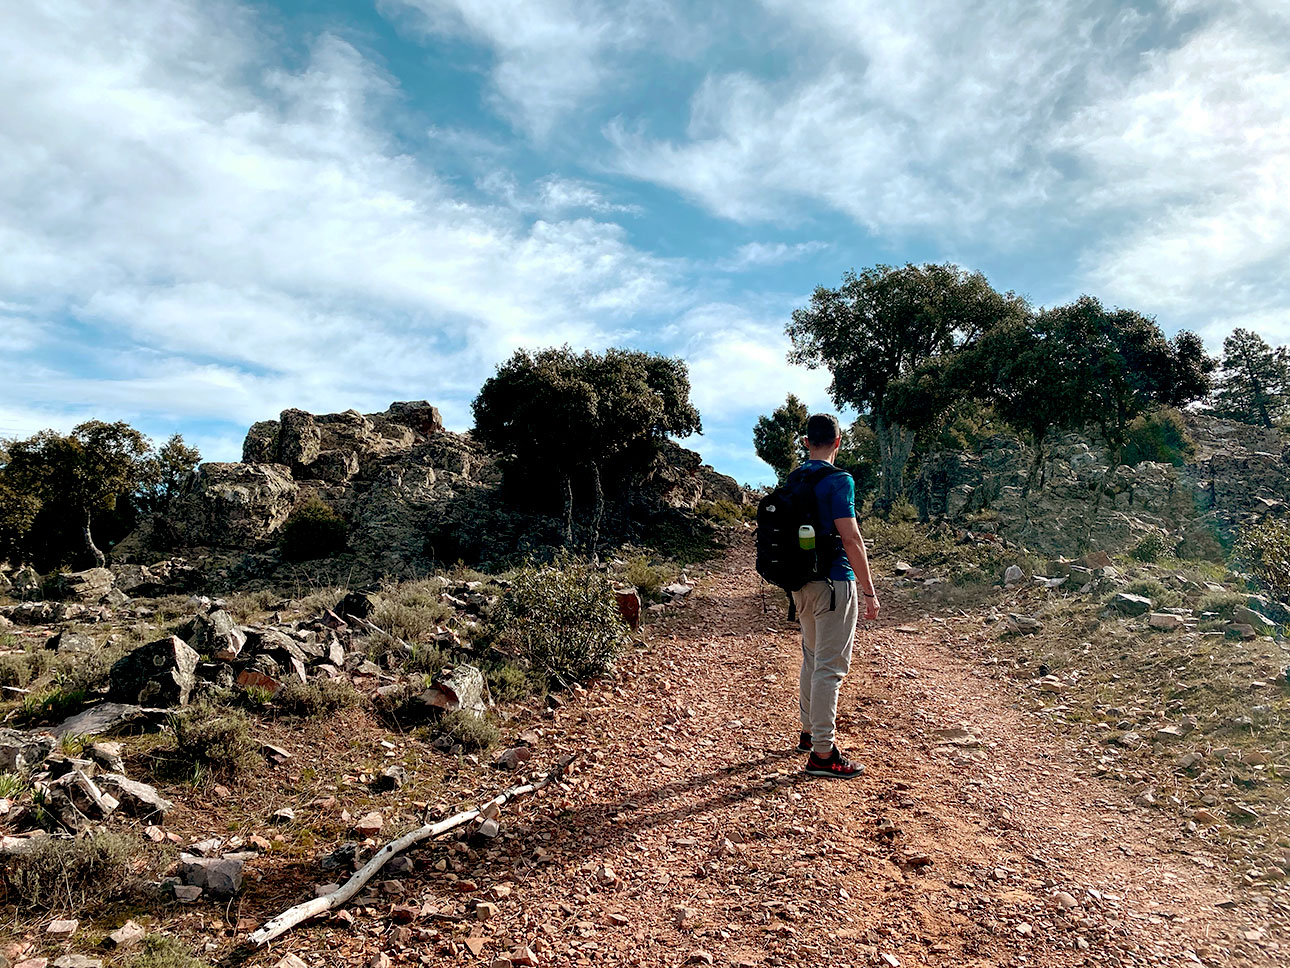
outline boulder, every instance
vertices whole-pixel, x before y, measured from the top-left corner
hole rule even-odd
[[[641,612],[641,596],[635,587],[615,589],[615,596],[620,614],[624,621],[631,629],[635,630],[639,627]]]
[[[231,897],[241,890],[243,882],[243,860],[239,858],[209,858],[183,853],[180,857],[179,875],[186,885],[196,887],[215,897]]]
[[[92,824],[106,820],[118,806],[116,799],[103,791],[81,770],[73,770],[46,785],[45,791],[45,807],[70,830],[80,831]]]
[[[196,615],[191,622],[189,640],[193,648],[200,653],[208,654],[217,661],[230,662],[238,658],[247,642],[247,637],[230,614],[222,609],[218,609],[209,613]]]
[[[1276,631],[1277,627],[1276,623],[1266,616],[1246,606],[1241,606],[1235,609],[1233,617],[1235,622],[1249,626],[1262,635],[1271,635]]]
[[[196,652],[176,636],[169,636],[143,646],[125,655],[113,665],[110,671],[110,698],[116,701],[151,706],[181,706],[187,704],[196,681],[195,672],[199,658]]]
[[[249,548],[263,541],[279,529],[295,506],[299,491],[287,468],[277,464],[207,463],[199,467],[189,488],[172,505],[170,517],[182,541],[189,546],[211,546]]]
[[[138,719],[146,714],[157,710],[146,710],[138,704],[125,704],[114,702],[102,702],[88,708],[68,718],[50,731],[54,736],[60,738],[67,735],[91,736],[96,735],[108,735],[121,727]]]
[[[430,689],[421,695],[421,701],[428,705],[444,710],[462,710],[482,718],[489,702],[487,684],[481,671],[475,666],[463,663],[442,672],[435,678]]]
[[[1173,631],[1181,628],[1185,625],[1185,621],[1181,616],[1169,613],[1152,613],[1148,619],[1150,627],[1166,631]]]
[[[145,783],[132,780],[118,773],[103,773],[97,779],[99,787],[116,799],[122,812],[137,819],[154,819],[159,823],[173,807],[173,802],[161,797],[155,788]]]
[[[1124,615],[1133,616],[1143,615],[1151,611],[1152,601],[1148,598],[1124,592],[1120,592],[1115,595],[1108,604],[1112,610]]]
[[[1023,581],[1025,577],[1023,569],[1016,564],[1008,566],[1004,573],[1003,580],[1005,586],[1012,586]]]
[[[35,771],[51,753],[55,745],[55,738],[45,734],[25,733],[7,728],[0,728],[0,773],[15,773]]]
[[[380,597],[371,592],[351,591],[344,596],[335,608],[335,613],[342,618],[352,617],[362,619],[370,619],[381,603]]]
[[[55,651],[61,655],[92,653],[98,650],[99,645],[95,638],[86,634],[73,632],[67,629],[62,629],[46,640],[45,647]]]
[[[24,565],[17,570],[11,577],[10,594],[25,601],[42,597],[43,589],[43,584],[39,575],[32,567]]]
[[[53,596],[60,599],[85,603],[99,603],[114,586],[115,579],[111,571],[104,567],[57,575],[50,581],[50,589]]]

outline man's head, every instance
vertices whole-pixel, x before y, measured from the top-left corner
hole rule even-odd
[[[805,442],[813,459],[830,459],[839,447],[841,434],[839,422],[833,414],[818,413],[808,417]]]

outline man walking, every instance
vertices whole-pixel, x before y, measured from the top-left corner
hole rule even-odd
[[[804,772],[811,776],[850,780],[863,774],[864,766],[845,758],[835,744],[835,725],[839,687],[850,666],[859,609],[858,597],[863,597],[865,619],[877,619],[880,609],[863,540],[855,516],[854,481],[848,473],[827,473],[814,486],[819,509],[818,519],[829,537],[820,544],[836,549],[828,568],[828,580],[814,580],[792,593],[801,626],[803,659],[800,677],[800,713],[802,730],[797,750],[810,753]],[[840,424],[832,414],[815,414],[809,418],[804,442],[810,457],[793,475],[807,475],[833,464],[841,445]]]

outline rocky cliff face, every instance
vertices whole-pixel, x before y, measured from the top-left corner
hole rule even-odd
[[[1198,451],[1192,461],[1180,467],[1150,461],[1111,472],[1105,451],[1072,434],[1054,442],[1041,469],[1040,486],[1024,495],[1034,452],[1014,437],[1001,435],[987,441],[978,454],[942,451],[924,461],[913,490],[921,515],[994,531],[1039,553],[1072,555],[1089,548],[1118,551],[1130,548],[1148,533],[1165,533],[1187,557],[1214,557],[1240,526],[1286,506],[1290,498],[1290,446],[1284,445],[1278,432],[1191,413],[1184,418]]]
[[[560,524],[552,518],[509,508],[500,493],[501,474],[496,456],[465,435],[444,430],[438,409],[423,401],[394,403],[383,413],[361,414],[355,411],[317,415],[294,409],[284,411],[278,420],[255,423],[245,437],[242,462],[203,464],[164,519],[154,520],[117,548],[116,558],[139,557],[149,547],[255,552],[272,546],[292,510],[315,495],[344,517],[350,526],[350,549],[373,569],[398,575],[426,557],[493,561],[559,539]],[[698,455],[668,442],[654,467],[630,488],[632,502],[648,507],[693,508],[699,501],[725,499],[741,503],[749,499],[735,481],[702,464]]]

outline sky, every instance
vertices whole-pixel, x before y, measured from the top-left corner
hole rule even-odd
[[[784,325],[817,285],[836,286],[849,267],[950,260],[1047,306],[1087,294],[1155,316],[1167,333],[1193,329],[1216,351],[1233,326],[1252,328],[1277,345],[1290,340],[1290,5],[1281,0],[991,0],[810,0],[278,0],[33,0],[0,6],[0,437],[93,419],[126,420],[158,439],[179,431],[210,460],[237,460],[246,428],[285,409],[382,411],[392,400],[429,399],[454,431],[468,430],[473,394],[516,348],[626,346],[685,358],[705,433],[684,441],[718,469],[753,484],[774,478],[752,451],[751,426],[793,392],[814,409],[830,409],[827,371],[789,366]]]

